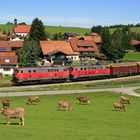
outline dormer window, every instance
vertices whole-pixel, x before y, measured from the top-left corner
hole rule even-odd
[[[83,37],[79,38],[79,40],[86,40],[84,39],[86,38]]]

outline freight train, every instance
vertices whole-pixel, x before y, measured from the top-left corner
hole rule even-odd
[[[124,76],[139,75],[140,73],[140,62],[135,62],[137,63],[126,63],[112,64],[108,66],[97,65],[95,66],[87,66],[89,65],[73,67],[67,66],[59,67],[61,66],[47,67],[34,67],[28,68],[30,67],[24,68],[15,68],[14,70],[12,82],[17,85],[21,85],[27,83],[35,83],[50,82],[69,81],[74,81],[84,79],[88,79],[107,78]]]

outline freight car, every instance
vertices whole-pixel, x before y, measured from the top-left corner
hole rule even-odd
[[[140,63],[138,62],[136,63],[133,62],[129,63],[124,63],[114,64],[110,65],[110,77],[117,77],[124,76],[139,75],[140,73]]]
[[[49,82],[57,82],[71,80],[71,81],[85,79],[105,78],[114,77],[126,76],[131,75],[136,75],[140,74],[140,63],[124,63],[120,64],[113,64],[109,66],[84,66],[70,67],[66,66],[62,67],[41,67],[23,68],[15,68],[14,71],[12,82],[16,84],[34,83]]]

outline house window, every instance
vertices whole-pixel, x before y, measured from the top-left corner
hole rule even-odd
[[[9,63],[10,61],[10,59],[5,59],[5,63]]]
[[[6,48],[4,47],[0,47],[0,51],[6,51]]]
[[[28,70],[29,73],[31,73],[31,70]]]
[[[10,71],[10,68],[5,68],[2,70],[6,71]]]

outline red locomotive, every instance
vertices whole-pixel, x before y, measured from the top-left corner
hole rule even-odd
[[[16,84],[32,83],[49,82],[57,81],[61,81],[72,80],[70,81],[81,79],[92,79],[104,77],[114,77],[132,75],[136,75],[140,74],[140,63],[124,63],[120,64],[113,64],[109,66],[99,66],[101,65],[95,66],[84,66],[70,67],[66,66],[62,67],[41,67],[23,68],[15,68],[14,71],[12,82]]]

